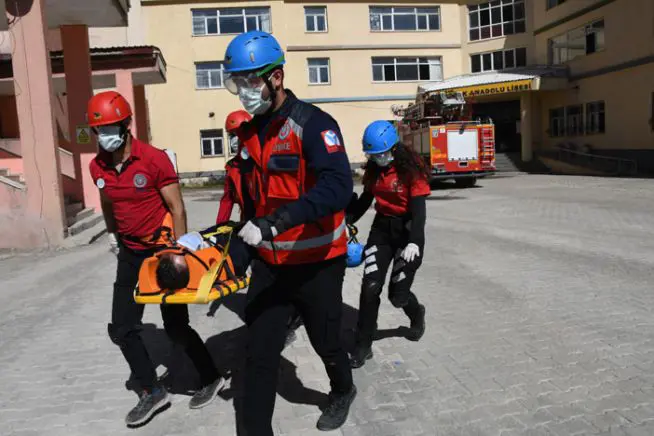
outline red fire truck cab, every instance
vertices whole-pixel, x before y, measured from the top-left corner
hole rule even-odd
[[[432,169],[432,181],[439,181],[453,179],[457,185],[464,187],[473,187],[478,179],[495,173],[495,145],[494,126],[491,120],[474,120],[468,114],[470,105],[466,104],[461,92],[449,94],[439,93],[410,106],[405,110],[403,119],[398,126],[404,144],[412,148],[426,160]]]

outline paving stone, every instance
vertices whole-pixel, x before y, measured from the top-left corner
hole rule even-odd
[[[423,435],[544,436],[594,434],[618,436],[654,434],[654,295],[650,290],[654,279],[654,194],[650,180],[535,175],[481,180],[479,189],[435,189],[429,199],[425,255],[413,287],[427,311],[427,330],[421,342],[413,343],[401,337],[384,337],[374,342],[375,358],[353,373],[359,392],[346,425],[333,434],[346,436]],[[0,401],[1,434],[67,436],[128,434],[123,417],[138,401],[135,395],[124,388],[130,372],[119,350],[106,336],[116,261],[101,238],[95,245],[32,255],[40,268],[32,268],[19,257],[0,260],[4,299],[0,311],[0,375],[3,391]],[[237,420],[234,398],[242,397],[243,320],[244,291],[226,299],[210,317],[208,305],[189,305],[191,324],[207,342],[216,362],[235,374],[233,389],[205,409],[190,411],[186,394],[174,393],[171,407],[138,431],[140,436],[236,434]],[[305,329],[298,330],[298,340],[283,352],[278,399],[272,425],[277,435],[318,435],[315,424],[329,387],[324,367],[308,342]],[[146,307],[144,339],[156,364],[168,362],[175,380],[181,384],[198,379],[186,357],[180,356],[163,332],[158,307]],[[186,196],[190,229],[203,228],[215,220],[216,194]],[[355,326],[362,270],[348,269],[343,287],[348,327]],[[379,329],[386,330],[408,325],[405,314],[391,305],[384,292],[379,314]],[[374,214],[370,211],[358,224],[364,242]],[[344,330],[344,341],[351,341],[352,330]]]

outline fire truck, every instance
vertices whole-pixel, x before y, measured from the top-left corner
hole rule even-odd
[[[404,109],[402,119],[397,124],[403,143],[412,148],[426,160],[432,169],[432,181],[444,181],[452,178],[459,187],[473,187],[478,179],[493,174],[495,170],[495,130],[491,119],[472,119],[471,105],[467,104],[461,92],[440,92],[419,97],[415,103]]]

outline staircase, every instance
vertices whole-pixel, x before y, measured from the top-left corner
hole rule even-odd
[[[496,153],[495,158],[496,172],[501,172],[505,173],[512,172],[523,172],[518,166],[521,160],[520,153],[518,152],[510,152],[508,153]]]
[[[68,235],[71,236],[77,235],[87,230],[95,227],[102,223],[104,219],[101,213],[96,213],[95,208],[84,208],[81,202],[75,202],[71,197],[67,196],[64,199],[67,224],[68,228]]]
[[[1,180],[17,188],[21,189],[25,189],[25,182],[23,176],[19,174],[12,174],[8,169],[4,168],[0,168],[0,180]]]

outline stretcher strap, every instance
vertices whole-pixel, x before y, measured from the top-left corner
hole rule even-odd
[[[200,281],[194,302],[200,304],[205,304],[208,300],[209,295],[214,286],[215,280],[218,274],[225,263],[229,249],[233,232],[230,232],[224,248],[224,254],[221,258],[220,262],[216,262],[202,277]]]

